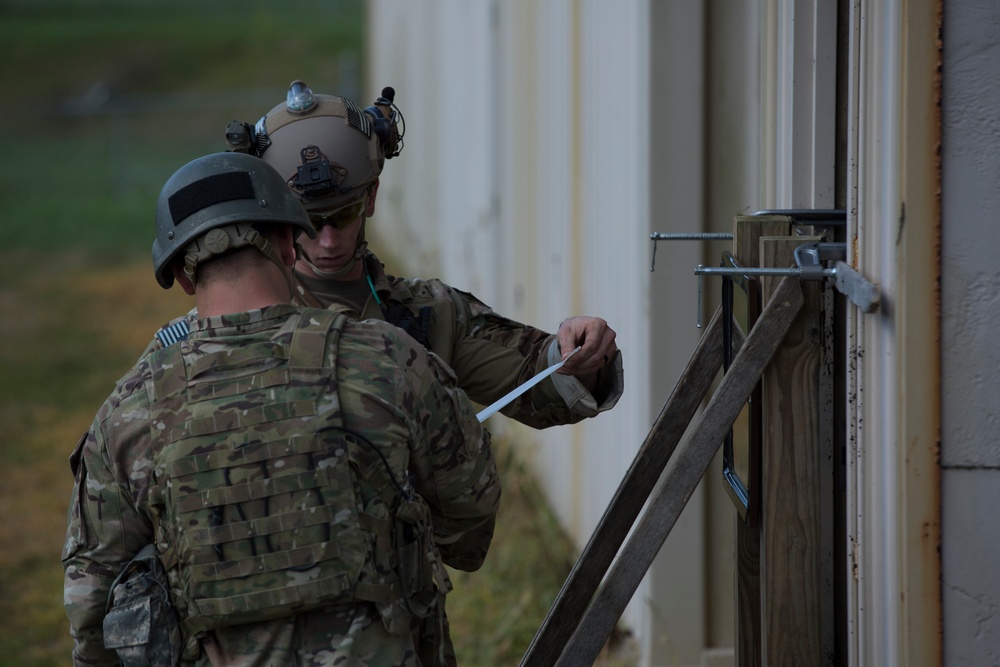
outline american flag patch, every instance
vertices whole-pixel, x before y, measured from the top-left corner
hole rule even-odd
[[[342,98],[347,112],[347,119],[350,126],[363,132],[369,138],[371,137],[372,127],[368,115],[360,111],[353,101],[346,98]]]
[[[164,327],[155,334],[156,338],[161,342],[165,348],[181,340],[186,340],[190,332],[188,324],[184,319],[173,324]]]

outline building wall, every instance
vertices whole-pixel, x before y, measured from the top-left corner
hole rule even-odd
[[[1000,414],[1000,350],[995,333],[1000,329],[1000,237],[997,233],[1000,192],[1000,44],[1000,5],[966,0],[944,2],[943,58],[942,211],[941,267],[942,343],[942,583],[945,665],[984,665],[1000,663],[1000,523],[995,512],[1000,503],[1000,438],[996,437]]]
[[[494,432],[512,432],[540,478],[558,515],[579,546],[584,546],[646,436],[664,395],[651,397],[652,355],[686,360],[692,349],[662,330],[655,333],[671,346],[650,343],[649,113],[648,4],[642,0],[619,3],[521,0],[468,3],[458,0],[438,0],[416,3],[376,0],[369,3],[368,94],[392,84],[407,124],[404,151],[383,172],[378,208],[369,229],[381,248],[389,248],[399,273],[438,277],[479,297],[504,315],[554,332],[565,317],[583,313],[604,317],[616,331],[625,366],[626,392],[613,411],[579,425],[532,431],[495,416],[489,425]],[[700,505],[671,541],[695,572],[672,562],[664,564],[682,596],[653,601],[645,581],[624,617],[640,637],[666,637],[681,664],[697,664],[705,630],[701,614],[690,614],[689,601],[702,601],[705,555]],[[682,285],[687,299],[696,291],[692,264],[687,262]],[[660,306],[672,302],[674,282],[657,294]],[[696,340],[693,309],[688,310],[686,341]],[[668,392],[675,379],[657,374],[657,380]]]
[[[492,429],[513,431],[532,460],[562,521],[582,547],[696,345],[699,301],[706,321],[716,300],[710,291],[699,297],[693,266],[716,261],[718,246],[659,242],[655,272],[650,272],[650,232],[727,231],[733,214],[773,207],[830,205],[829,173],[803,175],[794,114],[800,104],[830,105],[818,96],[805,101],[780,86],[801,74],[765,69],[812,58],[771,51],[790,47],[796,12],[812,13],[820,26],[832,20],[827,3],[800,0],[681,2],[529,1],[371,0],[367,97],[391,83],[407,120],[406,149],[385,171],[372,234],[399,259],[401,273],[435,275],[474,293],[506,315],[553,331],[568,314],[600,314],[618,331],[626,369],[626,395],[614,411],[583,425],[532,432],[497,420]],[[937,374],[919,369],[937,329],[925,276],[935,276],[934,124],[926,105],[934,79],[934,1],[849,2],[847,88],[838,104],[848,104],[846,185],[855,266],[885,289],[884,311],[856,319],[852,400],[863,401],[849,426],[851,570],[849,665],[935,664],[937,652],[919,655],[923,637],[934,635],[937,583],[915,579],[936,574],[936,533],[937,468],[927,465]],[[1000,122],[1000,47],[995,37],[1000,11],[993,3],[958,0],[944,4],[942,107],[940,406],[941,534],[944,665],[996,664],[999,653],[1000,525],[992,515],[1000,497],[1000,446],[994,434],[1000,397],[996,257]],[[699,664],[701,649],[731,646],[730,510],[708,480],[696,493],[625,615],[644,645],[647,664]],[[814,137],[809,150],[828,151],[829,127]]]

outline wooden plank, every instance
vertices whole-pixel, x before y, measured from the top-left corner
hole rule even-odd
[[[718,449],[802,305],[802,294],[797,277],[789,277],[784,280],[774,294],[712,398],[694,432],[678,448],[646,511],[560,657],[556,667],[579,667],[593,663],[690,497],[711,463]]]
[[[761,627],[760,555],[760,526],[749,526],[737,513],[735,517],[736,531],[736,604],[735,608],[736,622],[735,664],[741,667],[757,667],[761,665],[762,644]]]
[[[822,475],[832,475],[832,469],[824,466],[819,427],[819,378],[823,354],[821,323],[821,282],[803,282],[804,305],[762,378],[763,432],[761,539],[760,565],[763,650],[763,664],[774,666],[819,667],[833,663],[833,597],[823,578],[833,579],[831,546],[822,533],[832,528],[822,521],[822,503],[833,501],[821,497],[823,489],[829,489]],[[761,237],[760,244],[761,266],[783,267],[794,265],[793,252],[797,246],[817,240],[812,237]],[[776,286],[777,278],[762,278],[762,294],[766,296]]]
[[[733,517],[736,525],[735,622],[735,664],[741,667],[759,667],[761,663],[761,619],[760,562],[760,537],[759,526],[748,526],[738,514]],[[771,215],[767,216],[736,216],[734,220],[734,254],[741,265],[749,267],[760,267],[759,242],[760,236],[788,236],[792,229],[792,220],[789,216]],[[759,477],[752,477],[750,483],[760,483]]]
[[[721,308],[714,315],[689,362],[589,540],[521,661],[521,667],[551,667],[569,639],[638,515],[720,369],[723,362]]]
[[[768,215],[764,216],[734,216],[734,253],[739,262],[746,267],[760,267],[759,240],[762,236],[790,236],[792,229],[792,220],[789,216],[777,215]]]

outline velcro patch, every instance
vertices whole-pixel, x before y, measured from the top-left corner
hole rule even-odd
[[[247,172],[230,172],[207,176],[180,189],[169,197],[168,204],[173,222],[176,226],[195,213],[216,204],[230,201],[256,198],[251,177]]]
[[[173,324],[164,327],[155,334],[156,337],[165,348],[181,340],[187,340],[190,330],[186,320],[181,320]]]

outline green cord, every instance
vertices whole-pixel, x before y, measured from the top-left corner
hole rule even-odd
[[[370,287],[372,293],[375,298],[377,304],[380,306],[383,305],[375,289],[372,281],[369,275],[366,274],[366,279]]]

